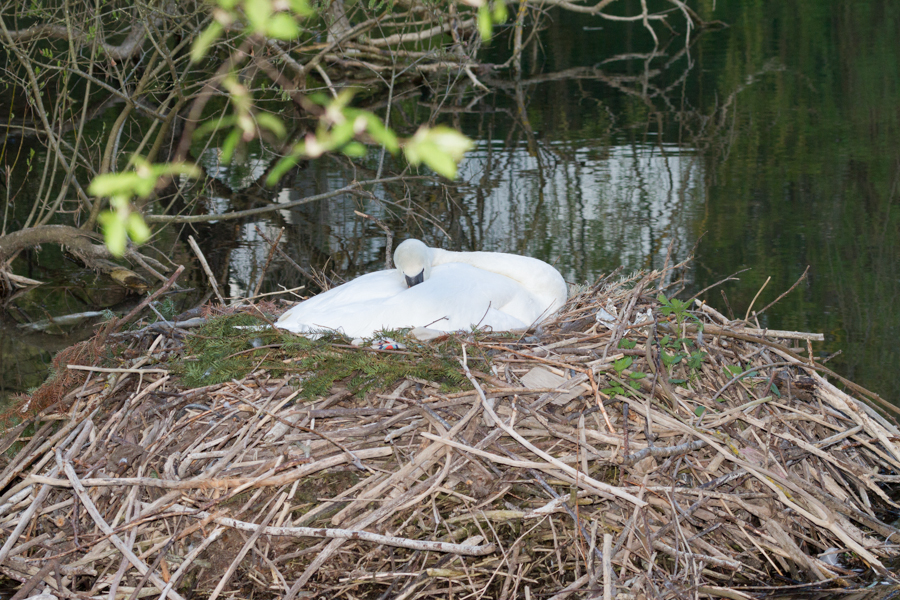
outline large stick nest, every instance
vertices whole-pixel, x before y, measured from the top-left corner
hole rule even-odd
[[[826,369],[811,362],[804,333],[754,331],[704,306],[684,304],[658,296],[658,272],[595,285],[571,299],[559,316],[528,337],[479,333],[388,351],[222,327],[194,332],[153,326],[106,341],[119,361],[107,371],[92,367],[54,408],[6,432],[0,481],[0,570],[26,586],[48,586],[58,597],[253,597],[258,598],[601,597],[609,585],[613,596],[663,598],[694,593],[740,597],[758,586],[801,583],[851,586],[887,575],[899,540],[890,485],[900,477],[900,431],[866,403],[866,391],[849,383],[850,395],[825,379]],[[235,368],[238,358],[250,366],[243,375],[200,388],[187,383]],[[226,340],[238,341],[242,352],[229,351]]]

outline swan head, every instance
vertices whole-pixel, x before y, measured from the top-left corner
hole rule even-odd
[[[404,277],[409,288],[423,282],[430,277],[432,262],[431,249],[418,239],[409,239],[398,245],[394,253],[394,263],[396,267]]]

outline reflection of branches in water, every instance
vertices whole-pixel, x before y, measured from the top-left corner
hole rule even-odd
[[[694,69],[689,53],[700,37],[695,36],[681,47],[666,46],[651,53],[616,55],[596,65],[508,80],[484,75],[482,79],[496,91],[508,94],[512,106],[485,105],[484,96],[471,97],[472,83],[459,73],[455,88],[451,80],[440,98],[418,105],[455,119],[464,115],[479,115],[486,120],[481,138],[493,140],[494,118],[506,116],[514,126],[504,128],[505,151],[497,151],[492,143],[485,144],[477,179],[469,182],[417,182],[405,187],[405,196],[388,198],[389,192],[354,192],[371,205],[377,202],[385,212],[381,217],[399,237],[417,235],[444,246],[450,243],[462,249],[495,249],[525,253],[546,252],[553,240],[566,235],[567,261],[581,277],[597,271],[597,257],[586,256],[599,225],[585,219],[581,230],[547,219],[563,201],[576,203],[560,209],[574,216],[596,209],[596,199],[585,197],[577,188],[585,175],[578,164],[580,148],[569,144],[550,143],[535,133],[529,121],[530,90],[547,83],[566,80],[592,80],[602,82],[622,94],[639,99],[650,111],[647,125],[663,129],[664,113],[676,113],[675,119],[692,122],[710,119],[687,109],[676,111],[675,106],[683,106],[683,99],[672,101]],[[645,199],[644,204],[614,208],[625,220],[610,231],[620,241],[636,226],[644,227],[649,243],[642,256],[646,267],[671,239],[680,236],[692,197],[686,193],[699,159],[696,153],[680,154],[678,166],[670,160],[670,150],[660,135],[655,137],[658,147],[651,157],[644,146],[632,148],[629,171],[634,173],[638,196]],[[638,176],[646,164],[641,157],[659,159],[668,195],[660,198],[657,187]],[[568,200],[549,193],[552,177],[570,178]],[[533,191],[524,197],[517,188],[523,180],[521,157],[530,159],[528,178]],[[414,123],[408,116],[409,105],[393,104],[390,113],[396,122]],[[635,61],[644,62],[636,75],[611,71],[607,67]],[[649,199],[666,202],[662,221],[654,220],[660,208],[645,202]],[[397,87],[395,98],[417,92],[415,86]],[[372,239],[383,234],[372,228],[354,231]],[[605,104],[610,117],[607,133],[613,132],[617,118]],[[366,259],[350,267],[355,272],[366,271]],[[368,108],[387,105],[383,98],[375,100]],[[356,164],[353,168],[357,177],[367,172]],[[515,148],[527,148],[527,154],[516,154]],[[500,236],[511,235],[497,246]]]

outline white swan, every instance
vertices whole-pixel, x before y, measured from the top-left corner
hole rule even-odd
[[[370,273],[304,301],[282,314],[276,323],[279,328],[298,333],[312,333],[328,330],[339,331],[352,338],[369,338],[378,330],[423,327],[444,332],[466,330],[477,327],[501,331],[525,329],[554,313],[564,304],[567,294],[566,282],[555,268],[538,259],[502,253],[482,252],[455,252],[429,247],[419,240],[411,239],[399,244],[394,253],[395,269]]]

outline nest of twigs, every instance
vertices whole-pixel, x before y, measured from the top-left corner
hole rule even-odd
[[[827,369],[812,362],[807,347],[812,334],[754,330],[698,303],[690,305],[659,296],[657,272],[600,284],[573,297],[559,315],[528,337],[477,333],[386,352],[328,341],[267,344],[245,338],[241,354],[249,363],[249,374],[213,385],[187,387],[189,365],[203,358],[186,341],[204,334],[159,325],[108,339],[127,359],[112,368],[82,367],[86,377],[53,408],[6,433],[0,483],[0,569],[7,577],[66,598],[106,597],[455,598],[666,598],[691,593],[738,598],[763,585],[794,584],[852,586],[889,575],[888,566],[898,553],[891,485],[900,475],[900,431],[867,403],[875,395],[844,381],[847,393],[826,380]],[[435,355],[432,380],[408,369]],[[316,367],[333,371],[324,388]],[[336,374],[339,365],[352,365],[354,373]]]

